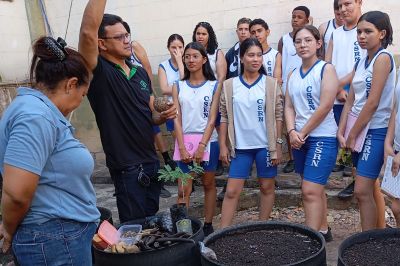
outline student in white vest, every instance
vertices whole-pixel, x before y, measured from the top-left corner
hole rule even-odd
[[[335,18],[321,24],[318,29],[319,29],[320,35],[322,36],[324,45],[323,46],[323,51],[321,55],[321,58],[325,58],[325,53],[327,50],[332,33],[336,28],[338,28],[343,25],[344,22],[339,9],[338,0],[334,0],[333,6],[334,8],[334,16]]]
[[[199,22],[195,27],[192,37],[192,42],[198,42],[203,45],[206,50],[208,58],[209,63],[217,80],[221,83],[225,80],[227,68],[227,64],[223,53],[221,49],[218,49],[218,43],[216,35],[212,26],[207,22]],[[217,170],[216,175],[219,176],[223,174],[224,168],[221,161],[219,161]],[[217,131],[219,131],[220,118],[219,114],[217,118],[216,125]]]
[[[348,148],[353,151],[357,138],[364,128],[369,127],[361,153],[353,152],[353,161],[357,172],[354,191],[359,204],[362,231],[378,228],[378,216],[377,205],[374,198],[374,188],[382,166],[384,157],[384,141],[392,108],[396,76],[396,69],[392,54],[386,49],[392,42],[392,36],[393,32],[389,17],[386,13],[378,11],[373,11],[362,14],[357,25],[357,39],[360,46],[367,51],[367,55],[360,59],[355,65],[351,74],[351,84],[350,91],[342,112],[337,136],[341,147]],[[354,125],[350,130],[347,141],[344,137],[347,119],[349,111],[356,115],[357,119]]]
[[[280,162],[282,156],[281,143],[282,145],[281,133],[283,114],[283,99],[281,91],[276,79],[266,76],[262,61],[262,46],[256,38],[249,38],[241,43],[240,50],[241,67],[242,73],[239,77],[232,78],[224,82],[220,105],[221,118],[220,135],[221,152],[220,157],[225,164],[230,164],[229,176],[225,195],[222,206],[221,219],[221,228],[229,226],[232,222],[245,180],[249,178],[249,174],[254,161],[257,168],[257,175],[260,185],[260,207],[259,220],[265,220],[269,218],[273,206],[275,195],[275,178],[277,174],[277,166]]]
[[[289,74],[285,100],[285,118],[295,161],[295,171],[302,176],[302,195],[307,225],[318,232],[326,221],[327,207],[327,201],[324,187],[335,164],[337,151],[337,142],[336,138],[337,128],[332,109],[335,97],[338,90],[338,80],[334,67],[318,58],[319,50],[323,44],[318,30],[313,26],[307,25],[295,32],[293,36],[297,54],[301,57],[302,63],[300,67],[295,69]],[[323,237],[331,236],[330,230],[323,229]]]
[[[251,19],[244,17],[239,19],[237,23],[236,33],[238,38],[238,42],[232,47],[228,51],[225,55],[225,57],[227,64],[227,70],[226,79],[239,76],[241,71],[240,66],[240,44],[246,39],[250,37],[250,33],[249,26],[251,22]],[[227,184],[225,183],[222,190],[217,196],[218,201],[223,201],[225,195],[226,189]]]
[[[223,53],[221,49],[218,49],[218,44],[216,35],[210,23],[206,22],[199,22],[195,27],[192,37],[192,41],[201,43],[204,47],[206,49],[209,62],[215,76],[221,84],[225,79],[227,68],[226,60]]]
[[[210,157],[208,162],[203,162],[204,173],[202,180],[205,195],[204,202],[204,207],[205,219],[203,228],[205,235],[213,233],[212,220],[215,213],[216,197],[215,174],[219,156],[218,136],[215,130],[215,122],[217,117],[220,92],[219,82],[215,78],[209,63],[205,49],[200,43],[193,42],[188,44],[185,48],[183,56],[184,60],[184,77],[173,86],[173,100],[177,107],[178,111],[178,117],[174,120],[176,136],[181,158],[177,165],[187,174],[189,171],[188,165],[193,162],[200,164],[203,160],[203,154],[209,146]],[[197,149],[193,156],[189,154],[184,144],[183,139],[183,134],[201,134],[202,136]],[[178,203],[185,203],[189,207],[189,198],[192,188],[192,180],[189,180],[187,185],[182,188],[180,179],[179,182]],[[185,197],[182,201],[183,191]]]
[[[252,37],[257,39],[261,44],[263,48],[263,65],[267,75],[273,77],[277,79],[279,84],[282,85],[282,57],[280,53],[276,50],[271,47],[268,43],[268,38],[270,31],[268,24],[262,19],[254,19],[250,24],[250,32]]]
[[[352,78],[352,73],[354,68],[354,64],[366,55],[366,50],[361,48],[357,40],[357,23],[362,14],[361,10],[362,4],[362,0],[338,0],[339,9],[343,17],[344,25],[333,32],[326,55],[326,61],[331,62],[335,66],[342,90],[338,93],[334,108],[335,119],[338,124],[341,115],[344,103],[346,100]],[[386,226],[385,219],[385,202],[382,194],[380,191],[380,183],[376,181],[374,195],[378,210],[378,228],[383,228]],[[337,194],[339,198],[348,198],[353,196],[354,188],[354,181]],[[353,177],[355,177],[355,168],[352,169]]]
[[[308,24],[310,16],[310,11],[307,7],[303,6],[299,6],[294,8],[292,12],[292,20],[291,18],[292,31],[282,36],[278,43],[278,50],[282,57],[282,89],[284,96],[285,94],[288,75],[293,69],[301,65],[301,59],[297,54],[293,42],[293,35],[296,30]],[[286,173],[293,172],[295,167],[291,148],[288,148],[289,156],[289,160],[285,166],[284,165],[283,172]],[[286,140],[289,147],[289,136],[285,134]],[[288,132],[287,131],[284,127],[284,132]]]
[[[160,63],[158,70],[158,76],[160,88],[163,94],[164,95],[169,96],[172,102],[172,88],[174,83],[179,80],[183,78],[184,74],[184,67],[182,57],[183,57],[184,41],[181,35],[177,34],[172,34],[168,39],[167,43],[167,47],[170,54],[170,58]],[[174,128],[174,120],[167,120],[166,125],[167,130],[172,133],[172,134],[175,139]]]
[[[335,101],[334,110],[335,119],[338,125],[345,100],[346,100],[350,85],[350,75],[356,62],[365,55],[365,51],[358,45],[356,33],[356,24],[361,15],[361,10],[362,0],[340,0],[338,3],[339,11],[342,17],[344,24],[333,31],[325,54],[325,60],[332,63],[335,67],[340,81],[340,85],[343,89],[339,92]],[[338,194],[338,198],[347,198],[353,196],[354,182],[353,182]],[[344,170],[344,166],[337,164],[333,171],[338,172]]]
[[[392,169],[392,175],[397,176],[399,172],[400,166],[400,114],[399,110],[400,106],[400,84],[399,80],[400,76],[400,72],[398,72],[397,85],[395,90],[395,94],[393,107],[388,126],[387,134],[385,140],[385,144],[384,161],[387,162],[387,156],[393,156]],[[390,197],[391,203],[391,209],[395,217],[397,228],[400,228],[400,199]]]

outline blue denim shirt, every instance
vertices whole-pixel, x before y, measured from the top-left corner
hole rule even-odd
[[[99,218],[99,212],[96,207],[96,199],[95,192],[90,180],[94,165],[93,159],[85,146],[73,136],[73,127],[54,104],[41,92],[35,89],[27,88],[19,88],[17,96],[7,109],[0,121],[0,172],[4,173],[4,163],[36,174],[40,176],[38,185],[29,211],[21,224],[39,224],[55,218],[69,219],[81,222],[97,222]],[[25,182],[21,177],[20,183]]]

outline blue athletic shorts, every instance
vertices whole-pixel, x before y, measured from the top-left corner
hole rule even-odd
[[[333,107],[333,111],[336,124],[339,125],[339,123],[342,112],[344,105],[339,104],[335,104]]]
[[[384,142],[387,132],[387,128],[380,128],[378,129],[372,129],[368,130],[362,152],[358,153],[353,151],[352,155],[353,163],[357,170],[357,175],[373,179],[375,179],[379,176],[384,160]]]
[[[166,124],[166,127],[169,132],[175,131],[174,130],[174,120],[172,119],[168,119],[165,124]]]
[[[338,148],[337,138],[333,137],[308,137],[304,145],[298,150],[293,148],[293,154],[295,162],[295,172],[298,173],[304,177],[304,180],[314,183],[318,184],[325,185],[331,172],[335,165]]]
[[[217,141],[213,142],[211,142],[210,147],[210,158],[208,162],[202,162],[201,165],[203,168],[205,172],[215,172],[217,168],[219,156],[219,146]],[[177,164],[180,169],[185,173],[187,173],[190,171],[188,167],[190,165],[192,165],[192,163],[187,164],[182,162],[183,161],[178,161]]]
[[[155,125],[153,127],[153,134],[155,135],[161,132],[161,130],[159,126]]]
[[[236,157],[231,159],[229,174],[229,178],[244,179],[248,179],[250,175],[252,166],[254,161],[256,162],[257,174],[257,178],[272,178],[276,177],[277,173],[277,167],[272,165],[272,163],[268,149],[264,148],[257,149],[235,149]]]

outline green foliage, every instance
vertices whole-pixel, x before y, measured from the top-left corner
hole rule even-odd
[[[175,182],[179,179],[181,179],[183,187],[185,185],[186,185],[189,179],[193,179],[193,176],[189,174],[191,173],[195,173],[198,175],[200,175],[204,173],[204,169],[199,165],[195,163],[194,162],[193,166],[189,166],[190,173],[183,173],[182,168],[181,170],[178,166],[173,170],[169,165],[165,165],[163,169],[158,170],[159,175],[158,178],[159,180]]]
[[[351,167],[352,166],[352,162],[351,153],[348,149],[340,149],[339,152],[339,157],[338,162],[340,165],[349,166]]]

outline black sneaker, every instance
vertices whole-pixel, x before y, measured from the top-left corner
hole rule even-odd
[[[171,197],[171,193],[163,186],[161,187],[160,196],[162,198],[167,198]]]
[[[221,192],[219,193],[218,193],[217,197],[217,201],[223,201],[226,190],[227,185],[225,184]]]
[[[336,164],[332,171],[333,172],[340,172],[344,170],[345,166],[344,165]]]
[[[212,233],[214,232],[214,230],[212,224],[205,223],[203,227],[204,236],[206,237]]]
[[[325,233],[320,232],[324,238],[326,242],[330,242],[334,239],[333,238],[331,231],[331,229],[332,228],[328,227],[328,231],[329,232]]]
[[[285,173],[289,173],[294,171],[295,169],[295,165],[294,160],[289,160],[285,166],[284,165],[283,172]]]
[[[346,199],[352,197],[354,192],[354,188],[355,182],[354,180],[353,182],[348,185],[348,186],[338,193],[338,198],[342,199]]]

